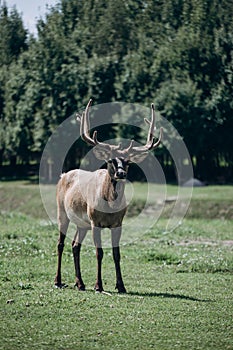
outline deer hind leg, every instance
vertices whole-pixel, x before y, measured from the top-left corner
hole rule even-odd
[[[58,261],[56,277],[55,278],[54,283],[57,288],[62,288],[66,287],[66,285],[62,283],[61,276],[61,270],[62,256],[64,247],[64,243],[66,236],[67,231],[69,223],[69,220],[64,211],[58,218],[59,226],[59,235],[57,249],[58,257]]]
[[[122,277],[120,263],[120,250],[119,245],[121,234],[121,227],[117,227],[119,228],[115,228],[111,229],[112,248],[114,263],[115,263],[116,277],[116,289],[118,289],[118,292],[121,293],[126,293],[126,289],[125,289]]]
[[[103,251],[102,247],[101,236],[101,229],[97,227],[93,227],[92,230],[93,234],[93,238],[96,249],[97,267],[97,277],[94,289],[95,289],[96,292],[101,292],[103,291],[102,278],[102,271],[101,273],[102,267]]]
[[[80,252],[82,243],[86,235],[87,231],[87,229],[83,229],[77,228],[77,229],[74,240],[73,239],[72,245],[74,262],[76,279],[75,285],[77,286],[80,291],[85,291],[85,285],[83,281],[81,276],[80,261]]]

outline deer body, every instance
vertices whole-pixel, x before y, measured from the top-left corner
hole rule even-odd
[[[111,228],[122,226],[122,221],[126,211],[126,201],[124,193],[125,183],[113,182],[107,170],[103,169],[92,172],[77,169],[62,175],[57,188],[57,198],[59,217],[66,215],[69,220],[74,223],[80,228],[92,229],[92,227]]]
[[[76,285],[79,290],[85,290],[85,285],[82,279],[80,265],[80,252],[82,244],[88,229],[92,230],[94,244],[96,248],[97,266],[97,277],[95,286],[95,290],[99,292],[103,292],[101,269],[103,256],[103,252],[101,240],[101,228],[109,228],[111,232],[112,250],[116,273],[116,288],[121,294],[126,292],[122,277],[120,263],[120,250],[119,246],[122,228],[122,222],[126,212],[126,201],[124,193],[126,176],[130,162],[141,162],[147,155],[149,150],[156,148],[161,143],[162,133],[161,128],[159,140],[155,143],[153,134],[155,121],[154,107],[152,103],[152,121],[145,119],[149,127],[147,142],[145,146],[133,147],[133,139],[129,147],[122,150],[121,145],[115,146],[98,141],[96,131],[90,137],[89,128],[90,130],[88,113],[91,104],[90,100],[82,116],[78,116],[80,123],[80,133],[83,140],[94,148],[93,150],[97,158],[107,161],[107,169],[102,169],[91,172],[78,169],[70,171],[62,175],[57,187],[57,200],[59,233],[58,246],[58,265],[55,280],[55,285],[60,288],[65,286],[61,280],[61,265],[65,239],[68,227],[70,221],[76,224],[77,228],[72,244],[76,278]]]

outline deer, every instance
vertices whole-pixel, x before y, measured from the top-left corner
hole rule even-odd
[[[97,273],[96,282],[94,288],[96,292],[104,292],[102,278],[101,270],[103,255],[103,251],[101,239],[101,229],[106,228],[110,229],[111,233],[112,252],[115,267],[116,279],[115,289],[120,293],[126,293],[121,271],[120,261],[121,257],[120,252],[120,240],[122,232],[122,222],[127,210],[126,200],[124,192],[127,174],[130,163],[140,163],[145,159],[149,151],[153,150],[161,144],[163,128],[160,128],[160,133],[157,141],[155,141],[154,131],[155,127],[155,110],[153,102],[151,105],[151,121],[144,117],[145,122],[149,125],[147,140],[144,146],[134,146],[134,140],[132,140],[127,148],[122,149],[121,144],[117,145],[112,145],[98,140],[96,130],[90,136],[90,129],[89,112],[92,102],[90,99],[82,115],[77,114],[77,120],[80,124],[80,134],[83,141],[93,147],[93,151],[96,157],[107,162],[106,169],[98,169],[92,172],[80,169],[71,170],[61,175],[60,179],[57,185],[57,215],[59,231],[59,235],[57,249],[58,258],[56,275],[54,283],[57,288],[64,288],[66,285],[62,283],[61,272],[62,257],[66,235],[69,223],[73,222],[77,227],[72,244],[73,257],[75,270],[75,286],[81,291],[85,291],[86,288],[82,278],[80,263],[80,253],[82,244],[88,230],[92,230],[92,234],[96,252],[97,266]]]

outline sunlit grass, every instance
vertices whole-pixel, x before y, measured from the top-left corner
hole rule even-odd
[[[193,217],[187,216],[174,231],[166,231],[167,216],[163,216],[142,235],[133,239],[138,228],[128,230],[127,223],[134,220],[133,216],[126,218],[122,241],[124,243],[124,235],[133,235],[121,248],[123,278],[128,294],[119,296],[115,290],[115,272],[111,249],[104,248],[103,273],[104,289],[112,295],[98,295],[93,292],[96,270],[96,259],[91,237],[82,247],[81,263],[87,291],[83,293],[74,289],[74,271],[71,244],[71,237],[67,236],[62,269],[64,282],[68,283],[68,288],[63,290],[54,289],[53,284],[56,268],[57,227],[47,222],[45,213],[40,200],[38,188],[34,185],[25,185],[21,183],[1,184],[0,191],[1,258],[0,263],[1,270],[0,281],[1,294],[0,298],[2,318],[0,335],[1,339],[0,349],[94,349],[98,348],[109,349],[175,349],[232,349],[233,338],[232,325],[233,301],[231,287],[233,280],[233,221],[226,218],[224,213],[213,219],[211,213],[206,213],[207,219],[202,215],[198,218],[199,207],[205,208],[207,202],[210,209],[215,210],[215,205],[221,203],[221,211],[229,207],[228,202],[232,188],[206,187],[203,191],[203,202],[200,197],[202,189],[194,189]],[[144,184],[138,184],[137,196],[143,201]],[[148,222],[146,216],[139,221],[142,227]],[[169,197],[174,195],[174,187],[168,187]],[[52,195],[48,190],[48,195],[52,202]],[[197,206],[195,200],[201,201]]]

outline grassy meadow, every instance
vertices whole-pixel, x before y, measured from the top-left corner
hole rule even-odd
[[[38,186],[24,181],[19,182],[0,182],[1,268],[0,282],[1,286],[1,309],[0,348],[5,350],[24,349],[139,349],[174,350],[172,349],[204,350],[213,349],[218,350],[233,349],[233,327],[232,323],[233,303],[233,186],[212,186],[194,189],[191,204],[185,218],[175,230],[167,231],[165,229],[177,190],[175,186],[167,186],[167,199],[161,215],[156,224],[148,229],[141,238],[122,245],[121,249],[122,261],[122,270],[127,293],[121,296],[115,292],[115,271],[110,248],[104,248],[103,273],[103,281],[105,290],[109,295],[94,293],[96,266],[95,250],[92,244],[84,244],[81,255],[82,275],[88,291],[79,293],[74,287],[74,271],[71,247],[71,240],[67,237],[63,261],[63,281],[69,285],[66,289],[58,290],[53,287],[57,261],[56,254],[57,230],[56,225],[50,223],[41,201]],[[135,184],[134,195],[126,221],[132,223],[145,203],[146,184]],[[158,206],[158,198],[151,199],[145,214],[141,219],[142,227],[149,219]],[[54,188],[48,186],[46,192],[52,204],[54,200]],[[127,226],[122,235],[127,234]],[[159,194],[160,189],[154,185]]]

